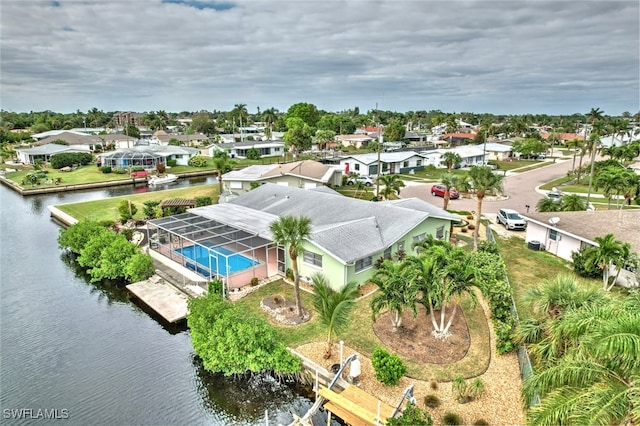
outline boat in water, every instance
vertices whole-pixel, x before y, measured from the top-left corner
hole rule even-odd
[[[159,176],[152,176],[148,178],[148,185],[152,186],[165,184],[173,182],[177,180],[179,176],[172,174],[165,174],[167,175]]]

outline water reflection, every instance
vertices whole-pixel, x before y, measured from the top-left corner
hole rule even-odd
[[[44,206],[41,197],[35,197],[30,200],[31,202],[31,207],[31,212],[37,215],[42,213]]]

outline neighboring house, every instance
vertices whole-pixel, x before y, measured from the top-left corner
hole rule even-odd
[[[574,139],[583,140],[584,140],[584,136],[580,134],[574,133],[557,133],[556,136],[558,140],[558,144],[559,143],[563,144]],[[541,137],[546,140],[554,133],[542,132],[541,133]]]
[[[38,161],[49,162],[52,155],[65,152],[82,152],[91,153],[91,150],[83,146],[72,146],[53,144],[49,144],[40,146],[32,148],[19,148],[15,149],[18,160],[24,164],[34,164]]]
[[[506,161],[513,157],[513,150],[511,146],[493,142],[488,142],[485,144],[480,144],[476,145],[474,147],[487,153],[487,161]]]
[[[185,146],[191,147],[195,146],[204,145],[208,144],[210,140],[208,136],[201,133],[191,134],[168,134],[160,134],[154,135],[151,139],[152,141],[156,140],[159,145],[169,145],[169,140],[175,139]]]
[[[54,141],[61,140],[65,142],[70,146],[86,149],[93,151],[96,149],[96,145],[102,145],[103,142],[98,135],[89,135],[77,132],[72,132],[66,131],[61,133],[43,138],[34,143],[34,145],[39,146],[49,144]]]
[[[223,175],[223,182],[225,187],[237,194],[242,194],[249,191],[257,184],[275,183],[281,185],[307,189],[326,185],[339,186],[342,184],[342,174],[339,167],[326,165],[312,160],[304,160],[295,162],[280,164],[258,165],[249,166],[240,170],[234,170]]]
[[[600,138],[601,147],[623,146],[637,140],[640,140],[640,136],[634,132],[629,133],[619,136],[621,135],[610,135]]]
[[[573,252],[577,251],[586,246],[596,246],[595,237],[603,237],[608,234],[613,234],[617,240],[630,243],[633,252],[640,254],[640,210],[595,210],[597,211],[559,212],[545,213],[535,212],[523,214],[527,221],[526,242],[535,244],[540,242],[541,248],[571,262]],[[617,282],[624,285],[639,285],[634,274],[623,270]]]
[[[447,133],[440,136],[440,140],[447,142],[452,146],[470,143],[475,139],[476,135],[472,133]]]
[[[292,266],[287,247],[278,247],[273,241],[270,225],[282,215],[305,216],[311,218],[311,235],[303,244],[303,253],[297,258],[302,281],[310,282],[313,274],[319,272],[325,274],[333,287],[338,290],[351,281],[366,283],[375,271],[375,262],[379,259],[399,254],[415,254],[413,245],[430,235],[445,240],[449,239],[451,225],[458,217],[419,199],[373,202],[345,197],[325,187],[306,190],[267,183],[227,203],[189,209],[187,213],[148,221],[148,226],[151,254],[157,258],[168,258],[209,278],[220,277],[230,290],[249,284],[253,278],[261,279],[284,274]],[[196,265],[192,252],[203,254]]]
[[[374,140],[374,138],[368,135],[358,134],[352,134],[348,135],[336,135],[335,140],[345,147],[354,147],[360,149],[367,146],[370,142]]]
[[[113,144],[116,149],[123,148],[130,148],[136,145],[138,139],[134,137],[123,134],[115,133],[111,133],[98,136],[102,142],[103,147],[107,145]]]
[[[57,136],[64,133],[70,133],[75,134],[80,136],[84,136],[87,134],[86,133],[76,130],[52,130],[44,132],[33,134],[30,136],[37,141],[53,136]]]
[[[462,160],[460,167],[469,167],[477,165],[483,165],[487,163],[490,155],[487,149],[486,153],[480,144],[479,149],[477,145],[466,145],[452,148],[444,149],[441,148],[429,151],[422,151],[421,154],[423,154],[425,158],[425,165],[432,165],[438,168],[445,168],[446,166],[442,161],[442,156],[447,152],[453,152],[458,154]]]
[[[143,145],[130,148],[119,149],[113,152],[109,152],[98,155],[99,161],[102,166],[108,166],[115,168],[143,167],[151,170],[156,168],[158,164],[162,164],[166,165],[169,160],[175,160],[177,165],[188,165],[189,160],[193,157],[199,154],[199,150],[194,148],[182,147],[176,146]]]
[[[412,171],[419,171],[424,169],[425,161],[425,156],[412,151],[397,152],[383,152],[379,155],[381,167],[381,174],[387,174],[408,173]],[[369,153],[343,157],[339,159],[340,166],[344,174],[348,174],[352,172],[361,175],[368,175],[373,176],[378,174],[378,153]]]
[[[228,153],[231,158],[246,158],[248,151],[253,148],[257,149],[260,153],[260,157],[265,157],[284,156],[285,152],[285,145],[284,141],[248,141],[242,142],[221,143],[213,144],[208,147],[209,155],[213,157],[215,151],[224,151]]]

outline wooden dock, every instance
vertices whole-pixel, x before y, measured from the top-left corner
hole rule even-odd
[[[324,404],[324,408],[340,418],[348,424],[352,426],[373,426],[384,425],[394,412],[394,408],[386,404],[381,402],[373,396],[365,392],[356,386],[351,385],[339,394],[327,388],[321,388],[318,394],[328,401]],[[380,418],[378,418],[378,407],[379,409]]]
[[[168,322],[172,323],[180,320],[186,318],[188,311],[187,302],[188,296],[170,284],[161,280],[156,274],[154,276],[147,280],[127,285],[126,288],[138,298],[160,315]]]

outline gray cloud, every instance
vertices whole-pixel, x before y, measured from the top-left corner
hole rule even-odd
[[[245,103],[251,111],[273,107],[284,110],[295,102],[311,102],[323,109],[335,111],[358,106],[364,111],[376,107],[401,111],[427,109],[505,113],[540,112],[554,114],[585,112],[597,106],[609,114],[640,110],[639,91],[640,7],[637,1],[436,1],[292,1],[242,0],[234,1],[184,0],[90,1],[31,1],[3,0],[0,31],[2,108],[21,111],[49,109],[60,111],[86,110],[94,106],[106,110],[168,110],[231,109],[236,103]]]

